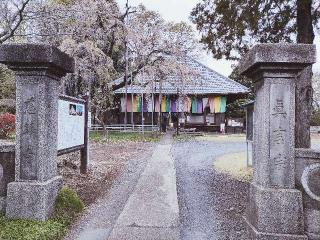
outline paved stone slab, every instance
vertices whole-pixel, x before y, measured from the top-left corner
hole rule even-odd
[[[121,173],[117,177],[111,189],[105,188],[106,192],[102,194],[101,198],[97,199],[95,203],[91,204],[88,208],[86,208],[84,213],[71,228],[71,230],[64,239],[67,240],[106,240],[110,234],[118,218],[125,206],[128,199],[133,192],[138,181],[147,164],[151,157],[153,152],[153,147],[151,152],[145,151],[139,157],[130,159],[123,167]]]
[[[98,228],[94,229],[88,230],[83,231],[77,239],[78,240],[86,240],[90,239],[91,240],[105,240],[108,235],[110,234],[111,228]]]
[[[141,227],[133,227],[135,226],[129,227],[116,227],[113,232],[112,236],[110,236],[109,240],[118,240],[122,239],[129,240],[133,239],[146,240],[175,240],[180,239],[180,237],[179,228],[163,228]]]
[[[165,137],[162,143],[157,146],[153,154],[151,159],[148,163],[145,170],[141,176],[133,193],[130,197],[123,211],[119,217],[109,239],[118,239],[116,240],[127,239],[179,239],[179,212],[176,185],[176,173],[174,165],[174,161],[170,153],[172,140]]]

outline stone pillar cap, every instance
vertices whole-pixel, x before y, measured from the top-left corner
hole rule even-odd
[[[279,43],[274,44],[258,44],[253,47],[248,53],[246,57],[241,60],[239,66],[239,71],[241,74],[246,75],[252,71],[260,66],[267,65],[267,66],[288,67],[295,67],[295,66],[299,69],[303,69],[303,68],[316,62],[316,46],[311,44],[301,44]]]
[[[4,44],[0,46],[0,63],[7,65],[10,69],[17,70],[31,71],[43,68],[48,68],[63,75],[74,72],[74,59],[65,53],[64,53],[57,48],[49,45],[43,44]]]

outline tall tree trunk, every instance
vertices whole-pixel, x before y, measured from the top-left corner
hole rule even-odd
[[[297,78],[296,87],[296,97],[295,138],[295,148],[309,148],[311,144],[310,141],[310,121],[312,110],[312,95],[313,91],[312,86],[312,67],[309,67],[302,71],[300,76]],[[312,0],[297,0],[297,43],[303,43],[312,44],[314,39],[314,34],[312,22]]]

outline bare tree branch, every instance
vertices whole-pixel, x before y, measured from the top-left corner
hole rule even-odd
[[[15,33],[21,24],[24,18],[24,12],[26,7],[30,1],[31,0],[25,0],[22,4],[20,8],[17,5],[17,12],[13,15],[11,19],[8,19],[8,24],[7,28],[0,32],[0,44],[2,44],[9,39],[13,37]]]

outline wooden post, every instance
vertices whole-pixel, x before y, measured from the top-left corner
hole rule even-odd
[[[176,133],[178,137],[179,133],[179,124],[180,126],[179,117],[179,110],[180,106],[179,99],[180,96],[179,91],[179,86],[177,89],[177,105],[176,109],[177,115],[177,126]]]
[[[152,117],[151,115],[152,119],[152,131],[153,133],[154,119],[154,78],[153,76],[152,83]]]
[[[85,103],[85,114],[84,133],[84,146],[81,150],[80,155],[80,173],[82,174],[86,174],[88,169],[89,155],[89,118],[89,95],[86,95],[84,98],[86,102]]]
[[[131,83],[130,81],[131,96],[131,120],[132,128],[134,131],[134,124],[133,109],[133,83],[132,74],[132,70],[130,76]]]
[[[125,116],[124,120],[125,130],[127,127],[127,108],[128,92],[128,45],[127,47],[128,43],[126,39],[125,46]]]

